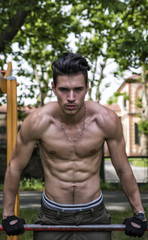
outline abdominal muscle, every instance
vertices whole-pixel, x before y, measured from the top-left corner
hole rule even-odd
[[[47,197],[51,200],[61,204],[84,204],[92,201],[98,198],[101,192],[100,187],[100,179],[99,175],[100,163],[98,167],[95,163],[99,161],[96,159],[80,159],[74,162],[70,161],[64,161],[56,159],[53,160],[49,159],[43,162],[43,165],[45,177],[45,193]]]

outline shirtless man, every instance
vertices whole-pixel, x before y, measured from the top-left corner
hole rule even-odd
[[[52,102],[40,108],[33,111],[24,121],[18,134],[16,145],[9,165],[6,172],[4,186],[3,227],[8,235],[17,235],[24,232],[23,224],[25,220],[14,217],[14,211],[15,197],[18,190],[21,172],[25,168],[29,161],[36,142],[38,140],[44,172],[45,182],[45,190],[42,197],[41,205],[41,209],[37,218],[36,223],[41,224],[67,225],[96,224],[110,224],[110,217],[104,206],[102,193],[100,186],[100,178],[99,174],[102,156],[102,146],[106,140],[110,152],[112,163],[119,177],[125,193],[129,201],[133,211],[134,217],[125,220],[126,228],[125,233],[131,236],[142,236],[147,226],[143,208],[139,192],[134,175],[128,162],[125,150],[125,144],[120,121],[118,117],[115,113],[95,102],[85,102],[85,98],[88,88],[88,77],[87,73],[89,69],[86,59],[79,54],[63,53],[59,58],[52,66],[53,72],[53,77],[52,88],[57,98],[57,102]],[[111,232],[34,232],[34,240],[76,239],[111,240]]]

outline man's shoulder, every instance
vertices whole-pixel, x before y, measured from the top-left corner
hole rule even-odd
[[[29,120],[33,119],[35,121],[40,121],[44,120],[48,118],[48,119],[53,116],[54,116],[55,110],[56,112],[57,104],[56,102],[51,102],[49,103],[48,103],[45,105],[38,108],[36,108],[30,113],[28,117],[31,119]]]
[[[53,118],[56,107],[56,102],[51,102],[41,107],[34,109],[27,117],[24,121],[21,128],[22,128],[23,134],[29,132],[29,133],[34,135],[34,134],[39,136],[49,127],[51,122]]]
[[[101,117],[101,116],[106,118],[107,117],[113,116],[117,116],[115,112],[107,107],[99,103],[91,101],[88,101],[87,103],[89,111],[91,112],[89,113],[95,114],[96,114],[96,115]]]
[[[117,127],[119,120],[119,118],[117,114],[112,110],[96,102],[88,102],[88,107],[90,115],[91,115],[95,118],[96,122],[101,129],[105,131],[109,129],[115,129]]]

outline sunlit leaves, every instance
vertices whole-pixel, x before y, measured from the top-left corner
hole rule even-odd
[[[120,70],[125,70],[134,67],[138,68],[142,64],[147,64],[148,48],[148,38],[147,33],[148,29],[147,25],[148,19],[147,10],[148,12],[148,4],[147,0],[90,0],[86,1],[82,0],[25,0],[7,0],[9,1],[0,0],[0,38],[6,29],[13,30],[13,17],[20,11],[27,13],[25,21],[13,38],[6,42],[2,52],[3,56],[3,62],[7,59],[7,55],[12,53],[14,58],[17,62],[19,67],[18,75],[29,76],[32,81],[35,79],[34,69],[37,69],[39,78],[38,89],[43,93],[48,92],[49,87],[48,83],[50,82],[52,75],[50,66],[52,61],[62,52],[71,50],[68,38],[71,33],[74,37],[72,40],[75,49],[87,58],[91,66],[92,77],[90,86],[95,86],[99,88],[101,82],[104,77],[103,72],[105,68],[103,66],[107,64],[108,59],[113,58],[120,66]],[[27,62],[32,71],[24,69],[22,63],[22,58]],[[97,88],[98,96],[101,96]],[[99,65],[98,60],[101,60]]]

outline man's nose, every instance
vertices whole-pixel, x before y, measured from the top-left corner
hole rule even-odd
[[[67,98],[68,101],[75,101],[75,95],[73,90],[70,90]]]

